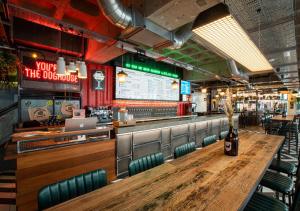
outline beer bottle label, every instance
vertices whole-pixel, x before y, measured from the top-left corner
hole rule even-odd
[[[231,143],[232,142],[225,142],[225,150],[227,151],[231,151],[231,146],[232,148]]]

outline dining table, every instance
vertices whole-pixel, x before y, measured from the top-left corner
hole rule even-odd
[[[224,141],[220,141],[171,161],[133,176],[129,177],[117,182],[57,205],[48,209],[57,211],[74,210],[205,210],[212,211],[223,210],[227,211],[242,210],[246,206],[252,195],[256,191],[257,187],[275,155],[284,141],[284,137],[249,131],[239,131],[239,147],[238,156],[228,156],[224,154]]]
[[[273,121],[275,121],[286,122],[284,123],[288,122],[292,122],[294,119],[294,115],[288,115],[285,117],[284,117],[281,115],[277,115],[275,116],[274,116],[270,119]]]

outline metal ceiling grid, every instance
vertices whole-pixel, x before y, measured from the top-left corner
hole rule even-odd
[[[164,56],[169,57],[177,61],[185,62],[186,63],[196,66],[201,66],[220,61],[224,61],[224,59],[209,51],[195,42],[191,40],[190,40],[185,43],[183,47],[179,49],[171,49],[167,48],[159,50],[159,53]]]
[[[246,31],[250,32],[249,35],[270,61],[274,68],[280,68],[280,71],[277,73],[280,77],[282,73],[298,71],[297,60],[295,31],[294,14],[294,7],[293,0],[226,0],[226,3],[234,17],[238,19],[241,24]],[[285,83],[294,81],[294,78],[289,78],[282,81]],[[298,81],[299,76],[296,74],[291,75],[296,78],[295,80]],[[260,14],[256,11],[260,8],[261,10]]]

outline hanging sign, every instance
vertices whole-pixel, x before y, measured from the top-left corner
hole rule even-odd
[[[93,89],[96,90],[104,90],[105,86],[105,72],[101,70],[98,70],[94,71],[94,72],[92,76],[93,80]]]
[[[42,60],[34,60],[29,58],[25,58],[23,62],[23,68],[22,72],[23,76],[23,79],[29,80],[44,81],[58,82],[65,83],[73,83],[75,84],[79,82],[79,80],[77,74],[63,75],[57,75],[56,72],[56,63]]]

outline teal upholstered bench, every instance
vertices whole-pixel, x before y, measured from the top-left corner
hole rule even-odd
[[[107,175],[104,169],[97,170],[82,174],[44,187],[39,191],[38,196],[38,206],[39,210],[43,210],[61,203],[76,197],[92,191],[107,185]]]
[[[220,139],[218,140],[222,140],[225,139],[228,133],[228,131],[222,131],[220,134],[220,138],[219,136]]]
[[[175,148],[174,153],[174,157],[177,158],[187,154],[196,150],[195,143],[196,142],[189,142],[191,143],[184,144],[179,146]]]
[[[217,139],[216,135],[212,135],[212,136],[205,137],[203,140],[203,145],[202,143],[203,147],[205,147],[216,142],[217,140]]]
[[[150,154],[146,156],[131,161],[129,165],[129,176],[133,176],[134,175],[152,168],[157,166],[163,164],[164,162],[163,154],[160,152],[158,153]]]

